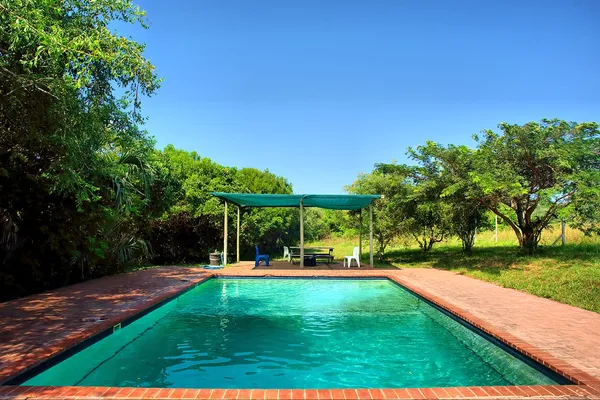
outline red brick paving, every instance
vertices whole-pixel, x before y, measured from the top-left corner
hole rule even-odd
[[[203,399],[318,399],[366,400],[371,399],[470,399],[485,398],[489,399],[542,398],[596,399],[600,398],[600,393],[591,391],[587,387],[577,386],[552,386],[554,394],[541,390],[539,386],[529,387],[525,386],[516,391],[516,387],[456,388],[387,389],[301,390],[261,390],[215,389],[208,390],[189,389],[183,390],[145,389],[138,388],[130,392],[122,391],[116,394],[107,394],[112,388],[100,387],[80,387],[72,391],[62,392],[57,388],[48,389],[19,387],[10,392],[0,391],[0,399],[90,399],[96,398],[119,399]]]
[[[153,398],[246,399],[251,398],[304,399],[475,398],[485,397],[502,398],[600,398],[600,315],[466,277],[451,272],[428,269],[384,270],[369,268],[340,269],[336,265],[319,269],[308,267],[303,270],[278,262],[269,268],[253,269],[249,262],[211,273],[218,275],[247,276],[368,276],[387,277],[405,286],[578,383],[580,385],[502,387],[383,389],[279,390],[110,388],[106,387],[42,387],[36,388],[0,386],[0,398],[107,398],[130,399]],[[0,304],[0,383],[102,331],[210,277],[208,272],[195,268],[165,267],[99,279],[18,300]],[[104,317],[100,322],[81,322],[84,317]]]

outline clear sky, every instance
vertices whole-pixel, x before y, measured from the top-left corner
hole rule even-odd
[[[198,153],[227,166],[264,168],[289,179],[297,193],[339,193],[362,172],[371,172],[374,162],[406,161],[406,148],[424,143],[428,139],[444,143],[473,144],[472,135],[485,128],[495,128],[499,122],[522,123],[547,117],[578,121],[600,121],[600,0],[491,1],[317,0],[140,0],[136,2],[149,14],[150,30],[118,27],[120,31],[147,45],[146,56],[157,66],[158,74],[166,80],[156,95],[142,103],[149,120],[146,126],[161,149],[168,144]]]

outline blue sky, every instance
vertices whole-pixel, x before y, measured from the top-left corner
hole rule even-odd
[[[120,32],[148,45],[146,54],[165,81],[156,95],[142,103],[149,120],[146,126],[161,148],[169,144],[201,154],[225,165],[266,169],[290,179],[296,193],[339,193],[362,172],[370,172],[375,162],[406,161],[406,147],[420,145],[428,139],[443,143],[473,144],[472,135],[485,128],[495,128],[499,122],[521,123],[546,117],[580,121],[600,120],[600,54],[598,45],[600,38],[600,2],[595,0],[496,1],[312,0],[203,0],[175,1],[143,0],[136,2],[149,14],[150,30],[119,27]]]

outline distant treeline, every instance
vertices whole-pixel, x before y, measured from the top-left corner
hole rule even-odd
[[[264,193],[292,193],[292,187],[286,180],[267,171],[230,168],[216,164],[209,159],[170,146],[162,151],[155,149],[153,139],[142,128],[141,99],[154,93],[160,85],[153,66],[143,56],[144,46],[113,33],[107,26],[115,20],[145,25],[145,14],[130,2],[105,2],[79,1],[49,2],[0,0],[0,139],[0,299],[8,299],[91,278],[125,271],[128,265],[193,263],[207,260],[209,251],[222,248],[223,206],[209,192],[218,191]],[[298,220],[294,210],[271,209],[245,211],[241,231],[242,248],[250,252],[252,244],[259,244],[268,251],[285,242],[297,240]]]
[[[527,253],[535,252],[544,229],[558,219],[567,219],[570,225],[588,234],[598,233],[600,229],[600,131],[596,122],[578,123],[553,119],[519,125],[503,123],[499,126],[501,132],[486,130],[474,137],[477,144],[475,148],[451,145],[445,146],[432,142],[407,151],[413,165],[377,164],[373,173],[361,174],[348,190],[354,193],[380,193],[385,197],[376,203],[375,235],[381,257],[387,245],[400,236],[412,237],[424,251],[429,251],[434,244],[450,236],[460,237],[465,251],[469,252],[474,244],[476,231],[490,228],[494,216],[513,231],[522,250]]]

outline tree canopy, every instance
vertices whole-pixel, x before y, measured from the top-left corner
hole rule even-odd
[[[195,153],[168,147],[163,151],[155,150],[153,140],[143,128],[142,99],[155,93],[161,84],[154,67],[144,56],[144,45],[122,36],[110,28],[116,22],[147,26],[144,12],[128,0],[117,1],[64,0],[58,1],[0,0],[0,170],[0,298],[5,299],[98,276],[122,271],[128,264],[144,262],[167,263],[196,262],[205,260],[209,252],[220,246],[222,223],[222,204],[208,193],[212,191],[250,191],[264,193],[291,193],[291,184],[267,171],[223,167]],[[276,241],[294,234],[293,211],[254,211],[244,222],[243,244],[259,243],[272,248]]]
[[[444,235],[453,234],[460,236],[466,251],[472,247],[476,229],[488,226],[489,222],[484,210],[494,213],[513,229],[521,247],[528,252],[535,251],[542,232],[554,218],[567,216],[579,227],[590,232],[598,229],[597,218],[600,206],[600,133],[597,123],[576,123],[553,119],[519,125],[503,123],[499,125],[500,133],[487,129],[475,137],[477,148],[451,145],[445,146],[432,142],[408,151],[409,157],[417,163],[413,166],[389,164],[377,164],[372,176],[383,173],[395,175],[395,180],[411,187],[411,191],[398,206],[401,211],[398,218],[403,220],[404,231],[413,235],[423,249],[431,248],[432,244],[443,239]]]
[[[523,249],[530,251],[536,248],[542,231],[550,221],[587,191],[597,191],[600,180],[600,165],[598,157],[600,146],[600,132],[596,123],[570,123],[556,119],[529,123],[522,125],[500,124],[501,134],[489,130],[483,131],[481,136],[475,135],[478,147],[474,150],[453,146],[445,147],[432,143],[418,149],[419,153],[438,162],[450,176],[451,184],[444,190],[444,196],[460,192],[468,199],[477,201],[497,215],[513,229]]]

